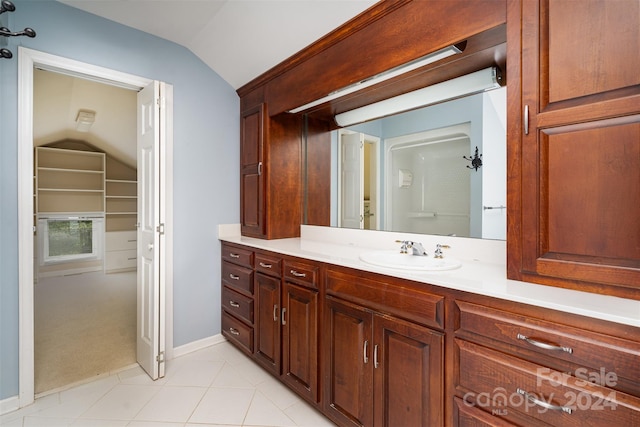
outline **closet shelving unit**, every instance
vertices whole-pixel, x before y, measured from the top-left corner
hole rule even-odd
[[[137,170],[107,156],[106,178],[105,182],[106,190],[105,194],[106,226],[105,240],[106,244],[105,273],[135,270],[137,261]]]
[[[102,213],[105,209],[104,203],[105,191],[105,154],[101,153],[45,147],[36,147],[36,180],[35,205],[37,214],[54,213],[58,214],[89,213]]]

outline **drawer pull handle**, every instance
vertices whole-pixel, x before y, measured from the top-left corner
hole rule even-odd
[[[368,341],[366,340],[364,341],[363,350],[363,363],[366,364],[368,363]]]
[[[240,255],[239,254],[231,253],[229,254],[231,258],[240,258]]]
[[[229,274],[229,277],[233,280],[239,280],[240,278],[241,277],[233,274]]]
[[[377,369],[379,365],[378,360],[378,344],[374,345],[374,368],[376,368]]]
[[[268,269],[272,268],[272,264],[268,264],[261,262],[260,261],[259,265],[264,268],[270,268]]]
[[[278,321],[278,313],[277,315],[278,308],[277,304],[274,304],[273,311],[273,321],[276,322]]]
[[[300,273],[295,270],[290,270],[290,272],[293,276],[298,277],[306,277],[306,273]]]
[[[533,395],[517,387],[517,393],[522,395],[528,400],[536,405],[540,406],[546,409],[557,411],[561,411],[570,414],[572,413],[572,408],[558,405],[554,405],[538,399]]]
[[[571,347],[567,347],[550,344],[544,342],[538,341],[521,334],[517,334],[517,340],[523,340],[532,345],[546,350],[559,351],[563,351],[568,353],[572,353],[573,351]]]
[[[240,306],[240,304],[232,300],[230,300],[229,303],[232,307],[237,308],[241,307]]]
[[[283,307],[281,311],[281,321],[282,325],[286,325],[286,318],[285,316],[286,312],[286,308]]]
[[[234,335],[239,336],[240,334],[240,332],[232,327],[230,327],[229,330],[230,333]]]

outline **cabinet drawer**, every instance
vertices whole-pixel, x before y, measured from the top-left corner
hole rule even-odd
[[[460,311],[460,328],[457,334],[472,339],[469,333],[497,341],[542,355],[547,358],[559,359],[571,363],[563,365],[563,372],[568,365],[575,371],[571,374],[591,377],[601,384],[613,375],[625,391],[633,391],[635,395],[640,389],[640,343],[538,319],[461,301],[456,301]],[[581,367],[589,368],[574,372]]]
[[[509,422],[483,411],[461,399],[456,397],[454,400],[454,425],[461,427],[516,427],[515,425]]]
[[[253,251],[247,250],[224,244],[222,246],[222,259],[226,260],[232,263],[244,266],[249,268],[253,268],[253,258],[254,254]]]
[[[282,259],[277,257],[270,256],[258,253],[255,253],[255,270],[262,273],[278,277],[282,277],[281,276]]]
[[[137,266],[137,250],[133,249],[134,250],[110,251],[105,253],[105,271],[128,269],[135,269]]]
[[[512,421],[519,418],[519,413],[552,426],[573,425],[571,426],[640,425],[640,398],[607,388],[494,350],[462,340],[455,340],[459,360],[458,393],[464,393],[463,400],[474,404],[481,409]]]
[[[444,297],[431,294],[417,289],[369,279],[359,276],[329,270],[327,274],[326,287],[328,294],[371,308],[382,313],[388,313],[407,320],[428,326],[443,329]]]
[[[223,260],[222,267],[222,279],[223,285],[225,285],[249,296],[253,296],[253,270],[233,264]]]
[[[253,324],[254,318],[254,304],[253,299],[236,292],[224,286],[222,290],[222,304],[225,310],[237,317],[245,320],[251,324]]]
[[[318,277],[318,273],[319,269],[316,265],[298,262],[289,261],[285,261],[284,266],[284,275],[286,280],[301,284],[310,287],[317,289]]]
[[[122,231],[120,232],[105,232],[105,247],[107,251],[126,250],[137,250],[137,231]]]
[[[233,342],[239,345],[240,349],[252,355],[253,351],[253,328],[246,325],[229,314],[223,311],[222,316],[222,334]]]

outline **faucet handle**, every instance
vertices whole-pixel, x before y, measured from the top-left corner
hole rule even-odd
[[[407,252],[408,254],[408,249],[412,247],[412,243],[411,241],[403,240],[395,240],[396,243],[401,243],[400,253],[406,254]]]
[[[450,246],[448,245],[437,244],[436,246],[436,250],[434,254],[434,257],[437,258],[443,258],[443,254],[442,249],[450,249]]]

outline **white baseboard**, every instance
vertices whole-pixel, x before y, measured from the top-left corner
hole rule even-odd
[[[174,347],[173,352],[173,357],[178,357],[213,345],[221,343],[227,341],[221,334],[216,335],[212,336],[199,340],[178,347]]]
[[[19,409],[19,397],[17,396],[13,396],[0,401],[0,415],[4,415],[5,414]]]

